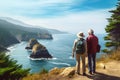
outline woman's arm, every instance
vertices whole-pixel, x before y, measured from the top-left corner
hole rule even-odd
[[[73,45],[72,52],[72,57],[74,57],[74,55],[76,48],[76,44],[77,40],[75,40]]]

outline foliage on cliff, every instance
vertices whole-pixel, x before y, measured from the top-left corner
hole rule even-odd
[[[14,37],[16,36],[14,36],[9,32],[5,29],[3,27],[2,29],[0,25],[0,45],[4,46],[4,47],[8,46],[12,44],[19,43],[19,41]]]
[[[113,50],[115,50],[119,48],[120,46],[120,1],[118,0],[118,3],[116,9],[114,10],[109,11],[111,14],[112,12],[111,18],[108,18],[108,20],[109,24],[107,25],[105,29],[108,34],[107,35],[104,39],[107,40],[106,45],[107,48],[108,46],[110,50],[106,49],[103,51],[108,53],[111,52]]]
[[[28,74],[30,69],[22,69],[22,66],[17,64],[17,61],[14,60],[9,57],[10,56],[5,55],[5,53],[0,53],[0,80],[18,80],[23,77],[27,75]]]

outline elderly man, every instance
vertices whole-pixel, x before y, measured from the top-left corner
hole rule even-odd
[[[96,55],[97,51],[98,39],[94,34],[94,31],[91,29],[89,29],[88,32],[89,35],[86,40],[87,42],[88,56],[88,63],[89,73],[92,74],[93,72],[93,75],[96,71]]]

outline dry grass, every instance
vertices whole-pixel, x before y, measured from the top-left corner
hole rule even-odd
[[[48,80],[48,74],[47,73],[45,74],[37,74],[29,75],[23,78],[22,80]]]
[[[30,76],[30,74],[22,79],[23,80],[53,80],[54,79],[56,75],[60,74],[65,68],[59,68],[61,69],[57,68],[54,68],[48,72],[46,72],[48,71],[44,69],[39,72],[41,73],[31,74]]]
[[[110,59],[120,61],[120,50],[118,50],[114,52],[109,56]]]
[[[115,60],[116,61],[120,61],[120,50],[117,50],[112,53],[110,54],[105,54],[101,56],[102,57],[97,60],[99,62],[104,62],[104,63]]]
[[[58,68],[57,67],[53,68],[52,70],[50,70],[49,74],[52,75],[57,75],[61,73],[65,68]]]

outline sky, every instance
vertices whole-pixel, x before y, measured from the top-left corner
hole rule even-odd
[[[94,30],[96,34],[97,33],[105,33],[105,31],[104,29],[108,23],[107,18],[110,18],[111,14],[111,13],[107,12],[116,8],[117,0],[0,0],[0,17],[10,17],[14,19],[16,19],[28,24],[32,25],[37,26],[48,28],[55,29],[72,33],[76,33],[80,31],[84,32],[86,33],[90,28]]]

